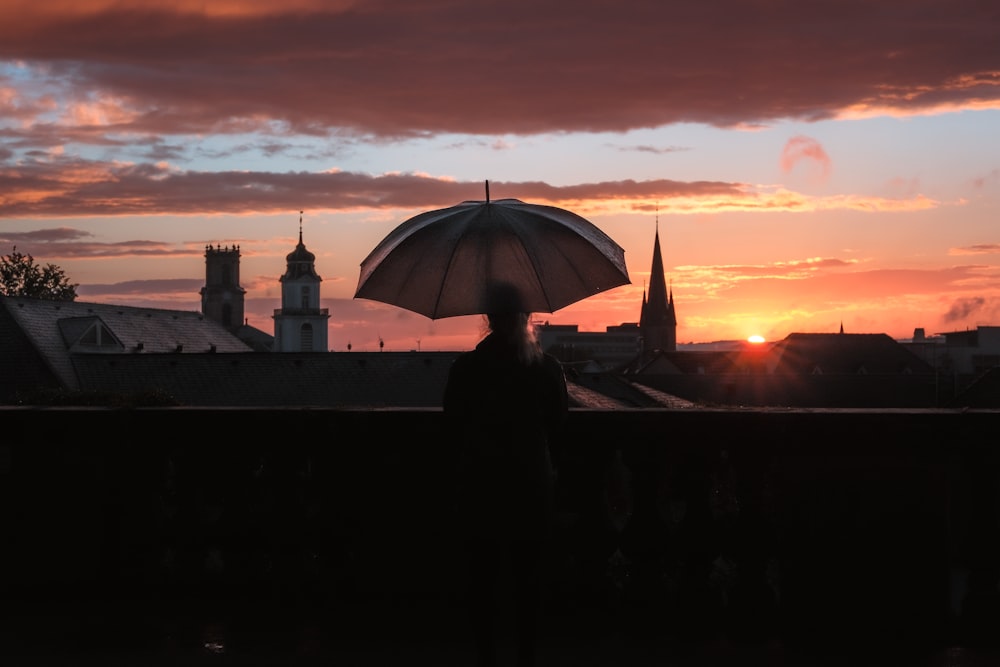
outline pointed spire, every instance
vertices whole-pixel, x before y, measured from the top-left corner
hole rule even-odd
[[[844,329],[842,321],[840,325],[840,329],[839,333],[841,334],[844,334]]]
[[[303,245],[303,218],[302,220],[303,211],[300,211],[299,228],[299,245]]]
[[[669,303],[659,237],[657,220],[657,228],[654,238],[654,245],[647,302],[648,306],[647,315],[650,319],[650,323],[667,321],[668,315]]]
[[[658,206],[657,209],[652,263],[649,281],[648,294],[644,291],[644,300],[639,324],[646,352],[657,350],[676,350],[675,338],[677,321],[673,303],[672,282],[668,291],[662,257],[659,236]]]

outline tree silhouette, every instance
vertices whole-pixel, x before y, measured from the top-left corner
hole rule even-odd
[[[0,256],[0,295],[25,297],[63,301],[75,301],[77,284],[70,283],[63,270],[56,265],[50,263],[43,267],[36,263],[32,255],[19,253],[14,245],[12,252],[5,256]]]

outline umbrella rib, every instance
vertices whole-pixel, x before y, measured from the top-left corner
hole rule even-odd
[[[547,312],[551,313],[568,304],[556,305],[550,295],[550,288],[543,279],[539,271],[542,262],[530,252],[528,248],[522,244],[526,253],[532,261],[529,262],[546,303]],[[580,269],[567,253],[563,244],[553,242],[551,245],[564,261],[564,265],[568,266],[581,283],[585,283],[584,277]],[[562,222],[557,220],[558,225],[570,235],[579,238],[583,238],[579,233]]]
[[[448,255],[447,267],[443,273],[441,280],[438,287],[432,310],[431,319],[438,319],[438,314],[441,304],[442,299],[451,269],[459,244],[455,243],[452,247]]]
[[[554,312],[552,308],[552,301],[548,293],[548,289],[542,279],[539,269],[540,262],[537,257],[524,242],[522,236],[515,231],[504,214],[498,217],[503,221],[504,226],[509,232],[511,236],[517,239],[520,246],[529,260],[528,264],[535,280],[545,301],[545,312]]]
[[[441,277],[430,315],[431,319],[439,319],[438,313],[440,312],[441,304],[455,258],[459,251],[460,243],[456,242],[451,246],[446,267]],[[471,218],[467,218],[462,222],[466,222]]]

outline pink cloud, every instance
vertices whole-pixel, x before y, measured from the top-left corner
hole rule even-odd
[[[819,142],[811,138],[803,136],[795,136],[788,140],[783,148],[781,156],[781,170],[787,173],[791,171],[801,162],[807,160],[812,164],[818,165],[820,178],[824,181],[828,176],[832,167],[831,161],[823,147]]]

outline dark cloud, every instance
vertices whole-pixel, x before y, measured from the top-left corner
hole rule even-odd
[[[995,169],[990,171],[987,175],[974,179],[973,184],[973,188],[979,190],[991,184],[1000,183],[1000,169]]]
[[[556,131],[620,131],[686,122],[728,126],[829,118],[844,109],[887,108],[902,112],[1000,99],[1000,49],[995,48],[1000,19],[995,3],[972,0],[881,0],[874,6],[869,0],[729,0],[679,4],[653,0],[597,1],[572,4],[545,0],[374,0],[335,10],[328,3],[254,4],[254,13],[173,11],[150,4],[108,3],[100,12],[68,11],[59,3],[17,3],[0,11],[0,59],[44,67],[49,81],[64,80],[80,100],[114,99],[130,112],[112,119],[111,127],[81,126],[78,132],[198,133],[257,130],[325,135],[334,127],[382,137],[448,132],[525,134]],[[36,102],[28,99],[16,108],[23,117]]]
[[[949,254],[956,255],[987,254],[995,254],[1000,253],[1000,243],[981,243],[968,246],[953,248],[949,250]]]
[[[988,301],[982,297],[956,299],[943,317],[944,321],[947,323],[966,320],[982,310]]]
[[[143,157],[157,161],[174,161],[185,158],[187,154],[187,149],[179,145],[173,145],[161,142],[157,142],[149,145]]]
[[[139,296],[156,295],[160,296],[172,294],[185,295],[198,295],[199,291],[204,285],[204,278],[200,279],[174,279],[140,280],[127,281],[110,284],[81,284],[77,289],[78,296],[82,299],[99,299],[110,296]],[[192,298],[192,307],[199,305],[196,296]]]
[[[106,259],[122,257],[184,257],[197,256],[205,253],[201,244],[190,244],[182,246],[157,241],[135,240],[111,243],[103,243],[76,239],[86,239],[94,235],[84,231],[63,227],[55,229],[16,233],[0,231],[0,244],[15,244],[21,252],[38,256],[45,256],[47,260],[84,259]]]
[[[90,232],[67,227],[51,228],[22,232],[16,232],[0,229],[0,242],[5,243],[15,242],[42,243],[50,243],[74,241],[92,236]]]
[[[164,166],[151,164],[123,165],[67,157],[24,162],[16,171],[0,172],[0,215],[8,217],[159,214],[264,213],[293,210],[350,210],[360,208],[430,208],[485,197],[483,182],[462,182],[409,174],[371,175],[347,172],[312,173],[306,172],[281,173],[238,171],[213,172],[175,171]],[[592,199],[657,198],[744,195],[745,185],[710,181],[686,182],[659,179],[646,181],[610,181],[561,187],[538,182],[491,182],[492,198],[510,196],[537,201],[559,201]]]
[[[618,151],[627,152],[642,152],[656,154],[658,155],[691,150],[689,147],[679,147],[675,146],[661,147],[642,145],[635,145],[633,146],[622,146],[616,147]]]

